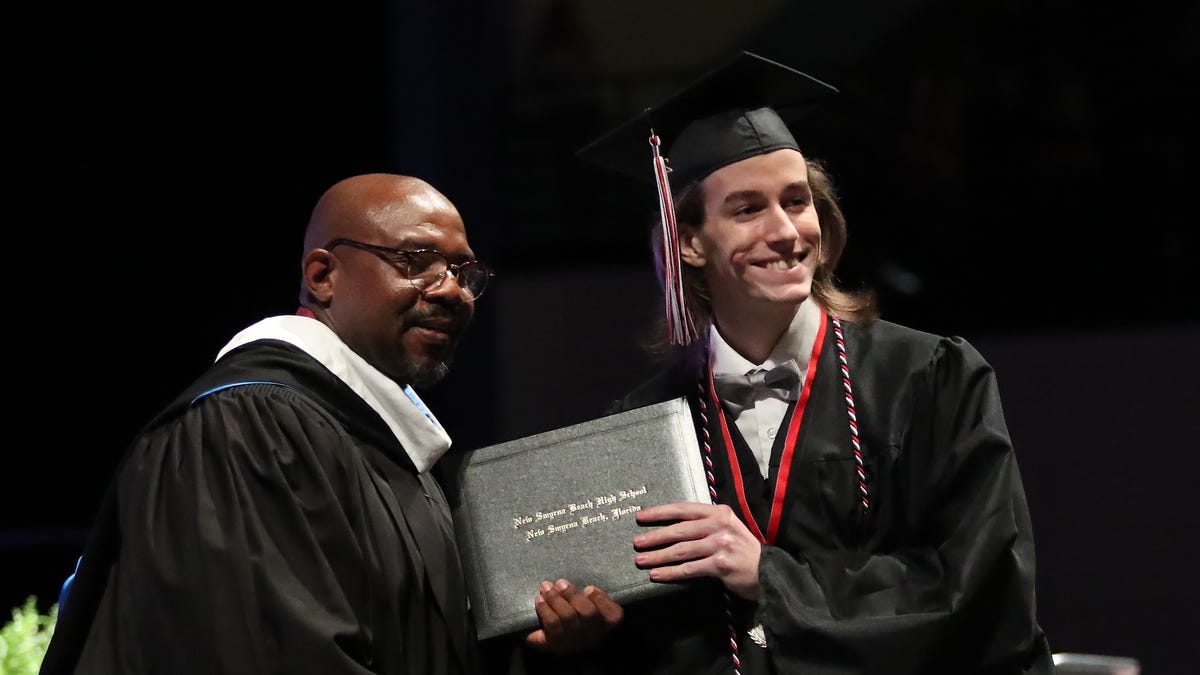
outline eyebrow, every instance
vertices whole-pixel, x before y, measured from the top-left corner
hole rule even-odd
[[[727,204],[734,201],[753,198],[765,194],[760,190],[741,190],[728,194],[725,198],[723,203]],[[785,192],[790,190],[801,189],[811,192],[811,186],[809,182],[805,180],[788,183],[784,188]]]
[[[387,247],[400,250],[438,249],[430,239],[420,237],[404,236],[392,243],[386,244]]]
[[[432,242],[432,240],[419,237],[404,236],[395,245],[389,244],[384,247],[398,251],[429,250],[436,251],[450,262],[458,263],[478,260],[473,250],[468,249],[467,253],[454,256],[450,255]]]

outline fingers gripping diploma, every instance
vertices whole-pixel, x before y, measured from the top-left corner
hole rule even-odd
[[[758,568],[762,545],[728,506],[686,502],[651,506],[638,512],[637,520],[640,525],[667,524],[635,537],[633,543],[636,550],[635,562],[640,568],[649,569],[649,579],[658,582],[670,582],[701,577],[717,577],[729,591],[748,600],[757,600],[759,595]]]
[[[561,579],[554,583],[543,581],[534,603],[542,627],[526,636],[526,643],[533,648],[560,654],[570,653],[596,646],[606,634],[619,624],[623,618],[623,609],[602,590],[593,586],[585,587],[581,593],[567,580]]]

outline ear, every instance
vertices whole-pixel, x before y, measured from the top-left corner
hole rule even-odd
[[[327,305],[332,298],[334,279],[336,275],[337,259],[327,250],[318,248],[308,252],[304,258],[303,265],[303,278],[305,287],[311,296],[321,303]]]
[[[701,268],[705,266],[706,262],[706,258],[703,249],[703,243],[696,228],[685,227],[680,229],[680,256],[682,261],[687,264],[694,267]]]

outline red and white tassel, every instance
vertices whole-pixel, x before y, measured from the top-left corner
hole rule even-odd
[[[649,141],[652,148],[652,159],[660,209],[660,220],[663,230],[663,285],[668,337],[672,345],[686,345],[696,340],[698,336],[691,315],[686,306],[681,268],[678,233],[671,190],[668,178],[669,168],[660,151],[660,138],[652,132]]]

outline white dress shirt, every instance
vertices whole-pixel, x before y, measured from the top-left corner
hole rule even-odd
[[[742,356],[726,342],[715,325],[710,332],[710,350],[714,374],[731,374],[744,375],[759,369],[768,369],[794,358],[801,370],[801,382],[807,376],[809,361],[822,314],[815,300],[811,297],[800,305],[789,327],[766,359],[758,365]],[[772,448],[790,403],[772,390],[765,390],[757,396],[753,406],[747,408],[734,420],[737,428],[756,457],[761,475],[765,478],[769,475],[769,462]]]

